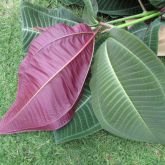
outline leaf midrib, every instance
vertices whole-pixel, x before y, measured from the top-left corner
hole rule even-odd
[[[65,65],[56,73],[44,84],[42,86],[29,100],[21,109],[13,118],[6,123],[6,125],[10,123],[12,121],[24,110],[27,105],[29,105],[32,100],[37,96],[40,91],[42,91],[42,90],[50,81],[56,77],[56,75],[57,75],[66,67],[81,53],[79,52],[82,52],[94,38],[95,37],[95,33],[90,32],[92,35],[93,33],[93,35],[79,51],[69,62]],[[74,34],[73,32],[72,36]],[[56,41],[55,39],[54,43]],[[79,34],[81,34],[80,32]],[[70,36],[69,34],[68,36]]]
[[[148,131],[152,136],[155,140],[155,137],[151,130],[150,129],[146,124],[144,120],[137,110],[136,109],[136,108],[133,103],[132,101],[123,87],[122,84],[118,78],[113,67],[113,65],[112,65],[108,55],[107,44],[106,42],[105,46],[106,52],[106,56],[109,62],[109,64],[111,67],[116,79],[124,92],[129,101],[133,108],[135,112],[140,118],[143,124]],[[124,48],[124,49],[130,53],[134,56],[136,57],[131,51],[119,42],[116,40],[112,38],[111,39],[113,40],[119,45]],[[141,63],[145,66],[143,62],[140,60]],[[147,67],[145,68],[150,71]],[[154,77],[156,76],[152,74]]]

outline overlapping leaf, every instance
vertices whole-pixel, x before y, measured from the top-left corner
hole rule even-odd
[[[165,114],[165,67],[157,58],[154,53],[139,40],[137,38],[125,31],[120,29],[112,29],[110,32],[111,37],[100,47],[97,53],[92,72],[93,76],[90,86],[92,93],[92,103],[95,115],[104,129],[118,136],[134,140],[161,143],[165,143],[165,127],[164,129],[165,122],[164,118]]]
[[[67,124],[71,119],[74,113],[75,109],[74,107],[80,94],[90,66],[94,47],[94,40],[95,34],[87,25],[81,24],[72,27],[62,24],[58,24],[58,25],[50,27],[32,42],[29,49],[28,54],[22,63],[19,70],[19,83],[18,94],[15,102],[13,105],[0,122],[0,134],[7,134],[27,131],[42,130],[55,130],[60,128]]]
[[[73,119],[69,124],[62,128],[54,132],[55,139],[56,143],[62,143],[67,142],[72,140],[77,139],[83,138],[96,132],[100,130],[101,128],[101,127],[97,119],[96,118],[91,105],[91,93],[89,87],[89,78],[86,82],[85,86],[84,86],[82,95],[78,103],[78,105],[76,108],[76,110],[75,115]],[[108,37],[108,35],[102,35],[104,36],[100,36],[96,41],[95,48],[95,53],[97,50],[100,46]]]
[[[64,23],[71,26],[76,24],[80,22],[82,22],[82,20],[74,15],[70,10],[66,9],[63,7],[56,9],[48,9],[38,6],[32,4],[27,2],[22,2],[21,5],[22,24],[23,36],[23,47],[26,52],[27,50],[29,45],[33,38],[35,38],[39,33],[38,31],[34,30],[34,27],[47,27],[52,26],[58,23]]]
[[[87,84],[84,88],[84,90],[76,110],[75,115],[71,122],[68,125],[61,129],[54,132],[55,138],[56,143],[63,143],[71,140],[83,138],[84,137],[94,133],[100,130],[101,128],[101,127],[97,119],[96,118],[92,108],[91,101],[91,93],[89,88]]]

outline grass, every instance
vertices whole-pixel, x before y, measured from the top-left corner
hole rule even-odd
[[[165,147],[162,145],[153,145],[145,143],[134,142],[125,140],[114,136],[109,134],[104,131],[101,131],[97,133],[81,140],[77,140],[64,144],[56,145],[53,138],[53,134],[50,132],[41,132],[17,134],[17,135],[0,136],[0,165],[165,165]],[[21,38],[21,32],[19,18],[19,4],[18,0],[9,1],[7,4],[5,1],[1,0],[0,5],[0,116],[2,116],[7,110],[15,99],[17,87],[17,73],[18,67],[24,55],[22,51]],[[40,0],[43,5],[48,5],[46,1]]]

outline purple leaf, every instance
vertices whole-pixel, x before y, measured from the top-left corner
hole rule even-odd
[[[20,66],[19,71],[19,82],[17,98],[15,102],[0,122],[0,134],[9,134],[28,131],[49,130],[55,130],[60,128],[67,124],[72,118],[75,110],[74,106],[80,94],[87,75],[90,67],[94,49],[94,44],[95,36],[97,32],[93,32],[90,27],[84,24],[80,24],[72,27],[62,24],[57,25],[48,28],[37,37],[31,44],[27,55]]]

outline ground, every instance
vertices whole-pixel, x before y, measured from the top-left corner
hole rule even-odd
[[[57,145],[55,144],[52,132],[41,132],[17,134],[17,135],[0,136],[0,165],[70,165],[165,165],[165,146],[161,145],[156,145],[129,141],[114,136],[104,131],[101,131],[97,133],[81,140],[77,140],[65,144]],[[19,65],[24,56],[22,51],[21,36],[21,30],[19,12],[19,0],[1,0],[0,5],[0,116],[2,116],[8,109],[14,100],[16,95],[17,85],[17,73]],[[48,1],[41,0],[42,5],[47,5]],[[58,1],[54,0],[54,3],[58,3]],[[36,3],[40,0],[37,0]]]

